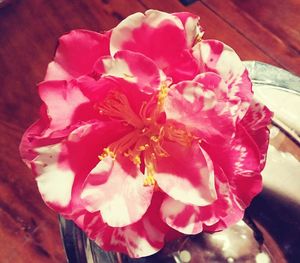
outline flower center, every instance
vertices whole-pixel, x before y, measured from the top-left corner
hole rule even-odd
[[[116,90],[110,92],[103,102],[97,106],[100,114],[107,116],[113,119],[118,119],[124,122],[124,125],[131,125],[134,129],[120,139],[114,142],[104,149],[99,157],[100,161],[109,156],[115,159],[119,154],[127,157],[136,165],[143,165],[146,169],[146,177],[144,181],[145,186],[155,184],[155,173],[156,161],[158,157],[165,157],[169,156],[168,152],[162,147],[165,140],[173,141],[185,146],[189,146],[195,138],[185,127],[178,127],[173,123],[167,123],[165,113],[163,110],[164,102],[168,92],[169,87],[163,83],[158,94],[154,95],[148,102],[143,102],[138,115],[132,109],[128,100],[124,94]]]

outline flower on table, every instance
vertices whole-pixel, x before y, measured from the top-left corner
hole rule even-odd
[[[39,94],[43,102],[39,119],[24,134],[20,147],[22,157],[34,172],[40,193],[47,205],[67,218],[71,219],[104,249],[117,251],[128,254],[132,257],[140,257],[150,255],[160,250],[166,241],[180,234],[196,234],[202,231],[218,231],[240,220],[253,197],[261,191],[262,186],[260,173],[264,166],[269,134],[267,127],[272,114],[266,107],[254,101],[248,73],[236,53],[228,46],[218,40],[202,40],[203,32],[199,24],[199,17],[189,13],[177,13],[171,14],[149,9],[145,14],[139,13],[131,15],[110,31],[101,34],[85,30],[75,30],[61,37],[54,60],[49,64],[44,81],[39,84]]]

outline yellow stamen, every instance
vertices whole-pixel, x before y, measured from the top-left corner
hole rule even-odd
[[[135,130],[131,132],[130,132],[120,139],[112,143],[109,147],[111,150],[117,154],[121,154],[128,150],[129,149],[135,144],[137,140],[138,132],[139,131]]]
[[[158,96],[158,101],[157,103],[160,110],[161,110],[164,104],[165,98],[166,98],[168,94],[169,88],[166,82],[163,82],[160,89]]]
[[[144,181],[144,186],[150,186],[155,185],[156,182],[154,176],[148,175],[147,176]]]
[[[147,174],[146,178],[144,180],[144,186],[148,186],[155,185],[155,181],[156,182],[154,177],[155,171],[154,166],[154,162],[149,160],[148,157],[146,161],[146,165],[147,171],[146,169]]]
[[[110,116],[108,117],[114,118],[121,119],[134,126],[135,127],[140,128],[144,125],[142,121],[132,109],[126,96],[120,92],[116,90],[110,92],[102,103],[96,106],[98,109],[100,114],[103,115]]]
[[[152,145],[153,151],[153,156],[155,160],[156,158],[156,156],[163,157],[168,157],[169,155],[167,151],[159,144],[161,143],[156,143]]]
[[[175,127],[171,124],[167,125],[166,124],[164,128],[165,136],[166,138],[170,140],[178,143],[184,146],[190,146],[193,140],[197,139],[193,134],[184,127]]]
[[[116,90],[109,93],[102,103],[95,105],[100,114],[107,116],[111,118],[115,118],[132,128],[132,131],[103,149],[103,153],[99,157],[100,160],[110,157],[115,159],[118,155],[122,155],[128,158],[136,165],[141,167],[145,166],[146,176],[144,180],[144,186],[156,186],[155,174],[157,158],[168,157],[169,153],[163,148],[164,140],[172,141],[180,144],[184,146],[190,146],[192,142],[195,138],[189,130],[184,126],[179,126],[177,124],[161,120],[164,105],[169,89],[167,82],[163,82],[160,87],[159,93],[152,96],[150,100],[143,103],[138,114],[132,109],[128,100],[125,95]]]
[[[194,39],[194,46],[196,44],[202,40],[202,35],[198,33],[197,34]]]
[[[129,158],[135,165],[140,165],[141,163],[140,154],[139,152],[137,153],[134,152],[136,151],[128,150],[128,152],[126,152],[125,151],[124,156]]]
[[[159,140],[158,136],[154,135],[150,137],[150,141],[151,140],[155,142],[158,142]]]
[[[109,147],[103,149],[103,153],[97,157],[101,160],[101,161],[105,158],[109,156],[110,157],[114,159],[115,159],[116,155],[115,152],[111,151]]]
[[[153,154],[153,149],[152,144],[149,149],[144,152],[144,159],[146,170],[145,169],[146,174],[146,178],[144,180],[144,186],[150,186],[155,185],[156,182],[154,177],[155,173],[156,161],[156,157],[154,153]]]
[[[141,164],[141,160],[139,156],[137,155],[135,156],[134,156],[133,160],[132,160],[134,164],[139,165]]]
[[[144,151],[149,148],[149,144],[143,144],[145,145],[141,145],[139,148],[140,151]]]

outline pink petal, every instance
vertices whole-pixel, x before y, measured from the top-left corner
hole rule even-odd
[[[202,205],[206,205],[211,203],[215,200],[216,196],[214,185],[213,165],[207,154],[201,149],[197,143],[194,144],[190,147],[184,147],[175,143],[167,142],[163,144],[163,148],[168,152],[170,156],[157,159],[157,168],[155,172],[155,178],[159,187],[167,194],[173,198],[187,204]]]
[[[113,141],[123,136],[125,128],[118,123],[103,123],[97,122],[84,125],[76,129],[64,140],[58,143],[41,147],[35,147],[35,145],[31,145],[35,156],[34,160],[29,160],[38,183],[39,190],[45,202],[52,208],[60,212],[65,216],[72,219],[72,215],[84,209],[79,196],[82,188],[83,183],[89,173],[98,162],[98,155],[102,153],[104,147],[105,147]]]
[[[36,137],[40,137],[40,136],[49,126],[49,120],[46,111],[46,107],[47,106],[43,105],[40,110],[40,119],[34,123],[29,127],[27,129],[23,135],[21,141],[19,148],[20,153],[21,157],[25,163],[29,166],[30,166],[29,162],[36,157],[36,153],[33,150],[33,148],[40,147],[51,144],[57,143],[56,139],[53,143],[51,140],[49,140],[36,143],[37,142],[33,139]]]
[[[69,80],[91,72],[93,66],[96,61],[100,56],[109,55],[109,36],[86,30],[74,30],[69,33],[61,37],[59,41],[59,45],[56,52],[55,56],[54,61],[49,64],[45,78],[45,80]]]
[[[95,103],[99,101],[101,96],[103,97],[107,95],[107,91],[111,86],[111,82],[102,84],[103,80],[100,83],[89,77],[85,76],[68,83],[64,81],[48,81],[40,84],[40,94],[45,103],[41,107],[39,120],[27,129],[21,141],[20,148],[20,152],[23,159],[26,163],[34,158],[38,155],[32,150],[35,148],[55,144],[67,137],[75,129],[81,126],[83,122],[87,123],[91,120],[100,118],[99,113],[94,107]],[[97,97],[89,96],[96,87],[98,88]],[[99,89],[100,85],[102,89]],[[93,99],[95,101],[89,101]]]
[[[239,203],[244,207],[248,206],[253,197],[261,191],[262,186],[260,172],[261,172],[260,155],[258,147],[253,140],[242,126],[238,124],[235,136],[228,144],[218,145],[211,145],[203,143],[201,145],[208,153],[214,163],[220,166],[224,172],[230,184],[235,190],[235,194],[238,198]]]
[[[227,144],[216,146],[208,145],[208,147],[203,145],[204,149],[206,149],[213,160],[218,162],[221,166],[224,171],[228,176],[238,174],[243,174],[260,173],[259,154],[258,149],[256,145],[252,139],[243,127],[239,125],[236,132],[235,136],[231,142]]]
[[[194,48],[194,56],[199,62],[202,71],[207,72],[214,72],[221,76],[229,88],[229,96],[232,101],[241,102],[241,108],[240,117],[242,117],[246,110],[253,96],[252,89],[252,85],[250,80],[248,76],[248,73],[235,51],[228,46],[221,42],[216,40],[203,40],[197,44]]]
[[[220,168],[216,165],[215,172],[215,177],[217,198],[214,202],[206,206],[202,206],[188,205],[175,200],[171,198],[166,198],[163,203],[160,210],[163,220],[171,227],[184,234],[199,234],[203,229],[212,231],[221,230],[239,221],[243,216],[244,212],[238,204],[235,197],[234,192],[224,174]]]
[[[109,157],[108,157],[101,161],[90,173],[85,182],[81,197],[84,201],[86,205],[86,209],[91,212],[100,211],[104,221],[111,226],[116,227],[122,227],[133,223],[139,220],[145,213],[150,204],[153,191],[153,187],[146,187],[143,185],[144,177],[137,166],[127,158],[120,156],[116,161]]]
[[[221,101],[228,100],[228,88],[221,76],[215,73],[211,72],[207,72],[199,74],[195,77],[193,81],[200,83],[204,90],[210,90],[214,92],[218,100]]]
[[[123,20],[117,27],[112,30],[110,45],[110,50],[113,55],[120,50],[129,50],[141,53],[155,61],[159,68],[163,70],[167,75],[173,78],[173,81],[177,82],[184,79],[192,79],[195,75],[198,69],[196,61],[187,49],[187,45],[186,41],[184,28],[180,20],[175,16],[159,11],[153,10],[149,10],[144,13],[136,13]]]
[[[170,46],[170,48],[175,48],[178,50],[185,47],[184,36],[184,28],[181,22],[178,18],[167,13],[155,10],[149,10],[144,13],[136,13],[126,18],[116,27],[112,31],[110,46],[111,53],[114,54],[119,50],[127,50],[138,51],[145,50],[151,54],[151,46],[153,50],[161,51],[159,53],[165,53],[163,51],[167,51],[166,45],[161,44],[169,42],[158,42],[166,37],[161,33],[165,33],[167,29],[170,30],[167,40],[171,40],[171,36],[176,36],[173,40],[179,45],[177,48],[175,44]],[[158,39],[153,36],[159,36]],[[177,36],[181,39],[176,39]],[[148,54],[141,52],[146,55]]]
[[[269,143],[269,131],[268,126],[271,122],[271,117],[272,119],[273,114],[267,107],[253,100],[246,114],[242,120],[241,123],[246,129],[249,134],[253,139],[256,143],[260,151],[261,155],[261,170],[264,167],[266,159],[266,155]]]
[[[159,87],[162,80],[160,74],[159,70],[152,60],[148,58],[142,54],[133,52],[131,51],[125,50],[123,51],[119,51],[115,53],[114,58],[108,57],[103,57],[98,60],[95,66],[95,71],[103,76],[111,76],[118,77],[124,79],[129,82],[136,83],[140,87],[141,91],[146,93],[151,94],[156,91]]]
[[[206,217],[204,213],[203,216],[200,212],[200,207],[196,206],[188,205],[168,197],[163,201],[161,208],[161,214],[164,221],[171,227],[182,233],[187,234],[197,234],[202,231],[203,227],[202,217]]]
[[[220,75],[224,80],[228,84],[235,80],[235,76],[241,76],[245,70],[245,66],[242,63],[240,59],[234,50],[222,42],[217,40],[213,40],[204,40],[200,42],[195,46],[194,51],[194,55],[202,65],[204,72],[214,72]]]
[[[189,50],[182,50],[180,54],[175,54],[171,57],[170,57],[168,62],[166,62],[170,65],[165,65],[163,69],[164,73],[172,78],[173,83],[177,83],[181,81],[194,79],[193,78],[198,74],[199,70],[199,66],[198,66],[196,61]]]
[[[106,97],[109,91],[113,89],[117,89],[119,85],[118,85],[116,80],[115,79],[115,78],[102,77],[98,79],[96,79],[90,76],[85,75],[78,78],[77,79],[77,84],[84,96],[85,96],[91,101],[94,103],[101,101]]]
[[[94,123],[85,125],[79,128],[70,134],[65,144],[65,151],[60,154],[60,166],[73,171],[75,175],[75,179],[72,191],[72,202],[68,208],[69,210],[64,210],[64,215],[85,209],[80,196],[83,184],[90,172],[99,162],[98,156],[103,152],[103,149],[113,142],[119,139],[129,132],[129,129],[118,122],[114,121],[100,122],[98,121]]]
[[[144,101],[148,101],[151,97],[150,95],[145,93],[141,90],[140,86],[134,83],[130,83],[124,79],[111,76],[102,76],[100,79],[96,80],[94,78],[87,76],[82,76],[75,81],[77,81],[77,85],[80,89],[83,95],[87,97],[92,105],[91,107],[93,108],[98,105],[102,103],[106,98],[111,91],[117,91],[127,96],[130,106],[135,109],[138,113],[141,105]],[[94,109],[95,114],[97,112],[96,118],[102,117],[99,115],[99,111]],[[90,119],[94,117],[89,115]]]
[[[202,85],[204,89],[211,90],[215,93],[218,101],[218,103],[224,105],[221,107],[225,108],[229,108],[230,111],[233,118],[235,122],[242,116],[244,115],[249,106],[249,103],[243,102],[242,103],[240,98],[233,97],[230,93],[229,89],[225,82],[223,80],[221,76],[213,72],[206,72],[198,75],[194,78],[194,81],[196,81]],[[250,90],[251,86],[249,86]]]
[[[45,104],[42,104],[40,112],[40,119],[30,126],[23,135],[19,148],[21,157],[25,163],[29,166],[32,160],[37,157],[37,153],[34,149],[42,147],[56,144],[61,142],[68,137],[70,133],[82,125],[82,123],[78,123],[66,127],[61,130],[50,130],[49,127],[51,119],[47,115],[47,109]]]
[[[273,116],[273,112],[272,112],[264,105],[254,100],[253,99],[248,110],[246,114],[242,120],[241,123],[246,128],[248,132],[256,131],[262,128],[266,128],[270,123],[271,125],[271,119]]]
[[[88,98],[83,95],[75,80],[71,82],[61,81],[46,81],[39,84],[39,93],[41,98],[45,103],[47,107],[47,113],[49,117],[50,121],[50,125],[47,132],[48,133],[58,130],[64,129],[73,123],[72,118],[73,120],[74,115],[81,105],[89,103]]]
[[[154,196],[154,201],[149,208],[146,214],[142,218],[142,219],[135,223],[124,227],[111,227],[104,222],[99,212],[91,213],[88,212],[84,215],[84,219],[79,222],[81,226],[91,239],[93,239],[102,249],[110,251],[111,250],[127,254],[131,257],[136,258],[148,256],[154,254],[162,248],[164,243],[165,231],[167,231],[167,227],[157,215],[159,210],[159,205],[161,204],[160,197]]]
[[[252,83],[249,77],[249,74],[247,69],[246,68],[241,76],[237,76],[234,81],[232,81],[229,85],[229,95],[231,99],[229,99],[233,102],[238,102],[236,101],[240,100],[239,111],[238,113],[239,119],[243,118],[243,117],[248,109],[253,98]]]
[[[91,110],[94,112],[86,112],[86,114],[80,114],[81,111],[77,111],[76,118],[72,118],[75,120],[82,120],[84,116],[90,118],[94,118],[103,120],[107,120],[112,119],[108,116],[104,116],[99,113],[97,106],[101,105],[110,93],[115,91],[121,94],[126,96],[130,107],[133,111],[138,117],[142,105],[150,100],[153,96],[150,94],[145,93],[142,87],[137,83],[131,83],[124,79],[116,77],[110,76],[102,76],[98,81],[88,76],[82,76],[76,80],[78,86],[84,95],[88,98],[90,102],[82,107],[82,109],[86,110]],[[124,111],[124,115],[128,114]]]
[[[170,91],[165,101],[164,108],[168,119],[181,123],[193,130],[198,134],[201,140],[209,140],[210,142],[215,141],[215,142],[226,139],[231,138],[235,129],[234,116],[232,116],[230,105],[225,99],[219,100],[213,90],[224,90],[224,83],[221,81],[214,81],[201,83],[199,78],[198,82],[192,81],[184,81],[177,84]],[[206,83],[212,86],[209,89],[206,85]],[[210,78],[214,78],[212,75]]]
[[[209,212],[211,217],[210,221],[206,221],[203,225],[203,229],[206,231],[219,231],[224,229],[236,223],[242,219],[244,215],[244,209],[240,205],[235,194],[234,187],[230,183],[226,177],[226,176],[220,167],[216,166],[215,167],[217,196],[217,200],[212,204],[204,208],[209,215]]]
[[[63,143],[58,143],[58,144],[36,148],[35,151],[37,153],[37,157],[32,161],[32,168],[35,174],[37,174],[36,179],[39,191],[41,194],[45,202],[55,209],[59,210],[63,209],[68,206],[71,201],[72,192],[72,188],[75,176],[75,175],[71,170],[60,167],[59,161],[59,157],[63,149]]]
[[[98,237],[96,236],[101,234],[104,240],[105,238],[104,233],[112,232],[113,228],[107,225],[103,220],[100,213],[98,212],[91,213],[86,210],[84,210],[78,217],[74,219],[74,221],[85,233],[91,240],[94,240]],[[101,246],[103,245],[101,244],[97,244]]]
[[[180,12],[171,14],[179,18],[184,26],[186,37],[187,46],[191,48],[196,44],[199,37],[201,38],[202,37],[204,33],[201,28],[199,23],[200,19],[200,17],[191,13],[187,12]]]

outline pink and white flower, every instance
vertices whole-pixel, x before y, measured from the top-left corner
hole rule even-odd
[[[199,25],[199,17],[189,13],[170,14],[149,9],[145,14],[139,13],[131,15],[110,31],[103,34],[84,30],[76,30],[62,36],[54,59],[48,67],[45,79],[38,87],[40,96],[43,102],[40,119],[27,130],[20,145],[20,151],[23,159],[33,171],[42,197],[47,205],[67,218],[71,219],[104,249],[117,251],[128,254],[132,257],[140,257],[150,255],[160,250],[166,241],[179,234],[197,234],[203,231],[217,231],[235,223],[243,217],[244,211],[254,196],[261,191],[262,186],[260,173],[264,166],[269,134],[267,127],[272,115],[266,107],[252,100],[251,83],[247,71],[234,51],[222,42],[215,40],[202,40],[203,32]]]

